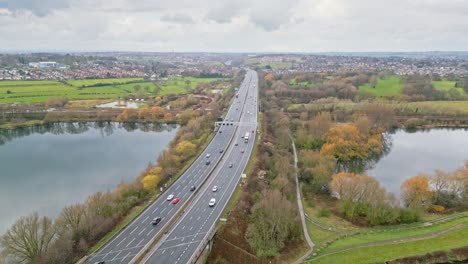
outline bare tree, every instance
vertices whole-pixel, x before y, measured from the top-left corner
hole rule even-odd
[[[1,242],[5,252],[15,263],[34,263],[36,260],[41,258],[43,254],[47,252],[51,243],[54,239],[56,232],[51,219],[47,217],[40,217],[36,212],[28,216],[20,218],[3,236]]]

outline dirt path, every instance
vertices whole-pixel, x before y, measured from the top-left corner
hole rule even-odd
[[[298,160],[294,141],[292,141],[292,144],[294,156],[294,165],[296,170],[295,174],[296,190],[297,200],[300,216],[301,219],[304,236],[308,244],[310,249],[306,252],[306,254],[301,257],[294,262],[293,263],[295,264],[303,262],[305,258],[307,258],[313,251],[315,245],[312,241],[308,232],[307,227],[305,220],[305,215],[303,207],[301,194],[300,189],[297,172],[297,164]]]

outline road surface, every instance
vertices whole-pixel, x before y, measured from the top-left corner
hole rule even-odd
[[[143,263],[151,264],[156,263],[190,263],[196,260],[198,252],[203,249],[210,232],[215,226],[236,187],[243,172],[247,164],[253,148],[256,134],[257,116],[257,95],[258,77],[255,72],[249,71],[248,75],[253,74],[248,92],[246,104],[240,120],[241,124],[235,134],[233,142],[226,150],[226,154],[214,172],[208,183],[203,186],[201,193],[178,222],[170,231],[150,254],[144,259]],[[241,137],[248,131],[250,134],[250,138],[247,144]],[[213,198],[217,199],[214,207],[210,207],[207,203]],[[218,186],[216,193],[212,190],[213,186]],[[232,162],[233,168],[228,167]],[[238,146],[234,146],[237,141]]]

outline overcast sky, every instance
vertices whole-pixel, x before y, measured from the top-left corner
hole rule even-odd
[[[468,0],[251,0],[58,0],[0,0],[0,50],[5,51],[142,51],[168,51],[261,52],[383,51],[429,51],[433,50],[468,51]]]

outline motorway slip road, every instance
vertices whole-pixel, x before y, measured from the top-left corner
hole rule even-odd
[[[168,263],[193,263],[198,256],[198,253],[204,248],[207,239],[213,229],[236,187],[242,174],[246,167],[255,142],[257,114],[257,85],[258,81],[256,73],[250,84],[249,92],[245,108],[241,117],[241,125],[236,132],[234,141],[228,148],[226,154],[221,161],[208,182],[203,187],[200,194],[184,215],[163,239],[158,244],[155,250],[146,257],[143,262],[147,264]],[[247,143],[240,137],[247,132],[252,136]],[[213,197],[217,200],[215,206],[211,207],[208,204]],[[213,186],[217,186],[217,191],[213,191]],[[237,141],[239,146],[234,146]],[[233,164],[231,169],[228,164]]]
[[[173,218],[178,214],[179,209],[184,207],[191,198],[197,195],[197,190],[194,192],[190,191],[191,186],[195,186],[199,189],[225,153],[232,136],[236,130],[237,126],[226,125],[219,128],[222,133],[216,132],[216,134],[208,146],[196,160],[171,186],[167,188],[163,194],[100,250],[91,256],[86,262],[91,264],[103,261],[107,264],[110,263],[132,263],[137,255],[141,251],[156,237],[161,235],[161,231],[165,229]],[[239,121],[242,111],[243,105],[247,96],[247,89],[253,74],[247,74],[239,89],[239,98],[234,100],[227,113],[225,119],[226,121],[230,120]],[[179,203],[173,204],[165,198],[171,194],[180,199]],[[152,218],[161,217],[162,219],[158,225],[151,225]],[[206,160],[210,160],[210,164],[206,166]],[[209,159],[205,156],[210,153]]]

